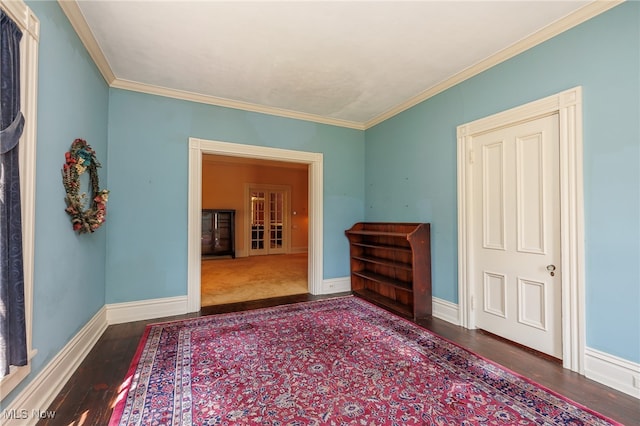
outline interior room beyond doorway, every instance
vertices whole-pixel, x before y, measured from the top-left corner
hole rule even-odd
[[[201,260],[201,306],[207,306],[299,294],[308,293],[308,244],[309,222],[308,197],[309,190],[308,165],[297,163],[205,154],[202,159],[202,210],[220,209],[235,211],[233,240],[235,259],[224,256],[203,256]],[[277,232],[281,242],[278,250],[252,250],[256,224],[252,214],[255,207],[251,200],[252,192],[246,188],[286,188],[285,214],[279,214]],[[267,208],[262,225],[269,223],[270,213]]]

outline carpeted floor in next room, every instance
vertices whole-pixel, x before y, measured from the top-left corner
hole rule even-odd
[[[208,306],[308,293],[307,273],[308,265],[306,253],[243,257],[234,259],[228,258],[219,258],[203,259],[201,263],[201,306]]]

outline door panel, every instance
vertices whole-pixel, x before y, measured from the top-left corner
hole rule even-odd
[[[265,232],[265,192],[257,190],[250,190],[250,208],[251,214],[250,231],[250,248],[249,252],[254,255],[259,254],[263,254],[265,250]]]
[[[475,291],[481,302],[474,311],[477,326],[490,332],[559,358],[562,354],[561,315],[561,283],[558,270],[553,276],[547,269],[547,265],[560,265],[559,160],[559,139],[557,114],[484,134],[474,138],[472,147],[479,160],[472,165],[474,186],[473,205],[473,220],[483,226],[476,226],[473,237]]]
[[[483,217],[483,247],[487,249],[494,249],[505,250],[505,245],[504,241],[505,233],[505,223],[504,172],[505,174],[504,166],[503,141],[493,142],[482,146],[483,182],[483,188],[487,189],[482,193]]]
[[[546,305],[545,300],[546,286],[544,282],[540,282],[519,278],[518,281],[518,310],[519,316],[518,321],[522,323],[539,329],[544,331],[547,327],[546,318]]]
[[[544,173],[543,144],[542,133],[522,138],[516,138],[516,155],[517,209],[518,251],[539,254],[545,254],[544,239],[545,234],[544,193]]]
[[[506,280],[504,275],[483,271],[484,277],[484,288],[483,307],[485,311],[503,318],[506,318]]]
[[[271,254],[286,253],[285,240],[284,242],[285,199],[285,191],[269,191],[269,213],[270,217],[269,228],[269,253]]]

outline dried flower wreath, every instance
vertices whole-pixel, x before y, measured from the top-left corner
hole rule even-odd
[[[65,163],[62,170],[63,182],[66,193],[65,201],[67,206],[65,210],[71,218],[73,230],[79,233],[92,233],[104,223],[106,214],[106,207],[109,191],[105,189],[100,190],[97,168],[102,166],[97,160],[93,149],[83,139],[76,139],[72,144],[70,150],[65,153]],[[89,174],[90,196],[90,203],[85,210],[87,193],[80,193],[80,177],[86,170]]]

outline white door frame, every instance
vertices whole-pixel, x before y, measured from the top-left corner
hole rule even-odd
[[[458,235],[458,274],[459,324],[467,328],[475,328],[475,320],[471,310],[476,288],[472,271],[473,262],[472,239],[473,234],[472,203],[473,180],[470,167],[473,136],[551,114],[559,114],[560,172],[560,227],[561,252],[560,273],[562,292],[562,317],[563,367],[584,375],[585,341],[585,288],[584,265],[584,229],[582,123],[582,87],[575,88],[484,118],[457,127]]]
[[[309,225],[308,282],[310,294],[320,294],[322,290],[323,270],[323,154],[308,152],[207,140],[189,137],[188,208],[188,287],[187,292],[188,312],[198,312],[201,307],[201,217],[202,195],[202,158],[204,154],[222,155],[267,160],[273,160],[307,164],[309,177],[308,181]]]

